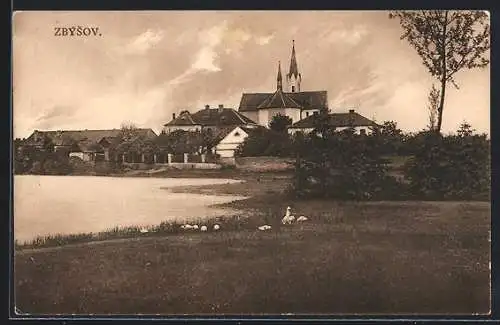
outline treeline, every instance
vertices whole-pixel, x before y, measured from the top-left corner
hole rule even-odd
[[[294,136],[268,130],[261,130],[257,136],[249,137],[238,150],[240,156],[274,156],[295,158],[296,162],[292,187],[288,190],[292,196],[310,198],[328,198],[366,200],[420,199],[425,200],[490,200],[490,141],[485,134],[475,134],[469,124],[463,123],[455,134],[445,135],[436,132],[424,131],[414,134],[405,134],[399,130],[395,122],[385,122],[381,127],[366,135],[357,135],[352,128],[339,132],[326,126],[318,126],[315,131],[308,135],[298,134]],[[394,160],[403,162],[397,171],[394,167]]]
[[[70,162],[68,157],[68,153],[63,151],[55,151],[53,143],[48,138],[40,148],[27,146],[22,146],[22,140],[16,139],[13,146],[13,168],[14,174],[25,174],[48,175],[65,175],[69,174],[73,171],[73,167]]]

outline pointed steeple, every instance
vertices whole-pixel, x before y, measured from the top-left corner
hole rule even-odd
[[[295,43],[293,39],[292,44],[292,52],[289,72],[286,74],[287,88],[289,92],[300,92],[301,90],[301,80],[302,78],[300,73],[299,72],[298,67],[295,50]]]
[[[292,44],[292,51],[291,58],[290,67],[288,75],[289,79],[292,75],[293,76],[297,79],[299,75],[297,62],[295,50],[294,41],[293,39]]]
[[[281,70],[280,61],[278,62],[278,66],[277,83],[277,90],[282,91],[282,75]]]

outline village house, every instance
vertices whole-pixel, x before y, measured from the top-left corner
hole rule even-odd
[[[293,124],[317,112],[328,110],[328,100],[327,91],[302,91],[302,76],[299,72],[295,49],[295,45],[293,41],[289,72],[286,75],[286,84],[284,89],[283,84],[283,77],[281,71],[281,66],[278,62],[278,67],[276,91],[272,93],[243,93],[240,102],[238,112],[262,126],[268,127],[269,123],[275,115],[279,114],[289,116],[292,120]]]
[[[227,108],[221,104],[216,108],[210,108],[210,105],[205,105],[205,108],[191,114],[188,110],[181,111],[177,118],[175,113],[172,114],[172,120],[164,125],[163,131],[166,133],[170,133],[177,130],[190,131],[203,131],[216,132],[221,129],[225,129],[229,128],[233,129],[237,126],[249,126],[247,127],[257,126],[257,123],[235,110],[231,108]]]
[[[123,131],[120,129],[109,129],[107,130],[74,130],[42,131],[36,130],[23,143],[24,146],[32,146],[39,149],[43,147],[45,142],[50,141],[54,146],[54,151],[58,151],[65,150],[70,157],[78,157],[85,161],[108,161],[112,159],[110,156],[110,150],[113,146],[117,146],[123,140]],[[158,135],[151,129],[145,129],[139,128],[133,130],[134,135],[148,139],[153,139]]]
[[[244,115],[231,108],[224,107],[224,105],[220,105],[216,108],[212,108],[205,104],[205,108],[192,113],[186,110],[181,112],[177,118],[174,112],[171,122],[164,125],[163,132],[168,134],[178,130],[193,132],[206,132],[213,140],[214,145],[212,152],[224,158],[232,158],[236,149],[244,140],[248,134],[248,129],[259,128],[258,124]]]
[[[257,127],[238,126],[231,130],[226,134],[223,135],[217,143],[215,149],[215,153],[218,154],[222,162],[227,163],[235,163],[235,153],[238,148],[252,132],[263,126]]]
[[[351,109],[348,113],[332,113],[328,114],[328,119],[326,120],[329,126],[334,127],[336,131],[341,131],[349,128],[353,128],[356,134],[368,134],[372,132],[372,128],[378,126],[375,122],[363,116]],[[292,135],[298,132],[301,132],[307,134],[313,131],[316,127],[316,122],[319,118],[319,114],[314,114],[306,118],[291,125],[288,129],[288,133]]]

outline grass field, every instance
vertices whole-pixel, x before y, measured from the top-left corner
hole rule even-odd
[[[243,177],[247,183],[207,187],[179,188],[175,191],[195,191],[203,193],[226,193],[252,196],[249,200],[230,203],[232,207],[245,209],[245,227],[240,230],[133,238],[16,252],[14,281],[17,307],[25,313],[102,314],[259,314],[296,313],[352,314],[357,313],[384,314],[434,314],[443,313],[466,314],[489,312],[490,204],[486,202],[373,202],[289,201],[279,193],[287,181],[286,175],[257,176],[249,174]],[[294,213],[309,216],[308,222],[287,227],[278,225],[286,205],[292,205]],[[256,227],[265,223],[271,224],[274,228],[267,232],[257,231]]]

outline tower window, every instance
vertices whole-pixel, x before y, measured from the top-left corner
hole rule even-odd
[[[295,86],[292,86],[291,88],[292,92],[295,92]]]

